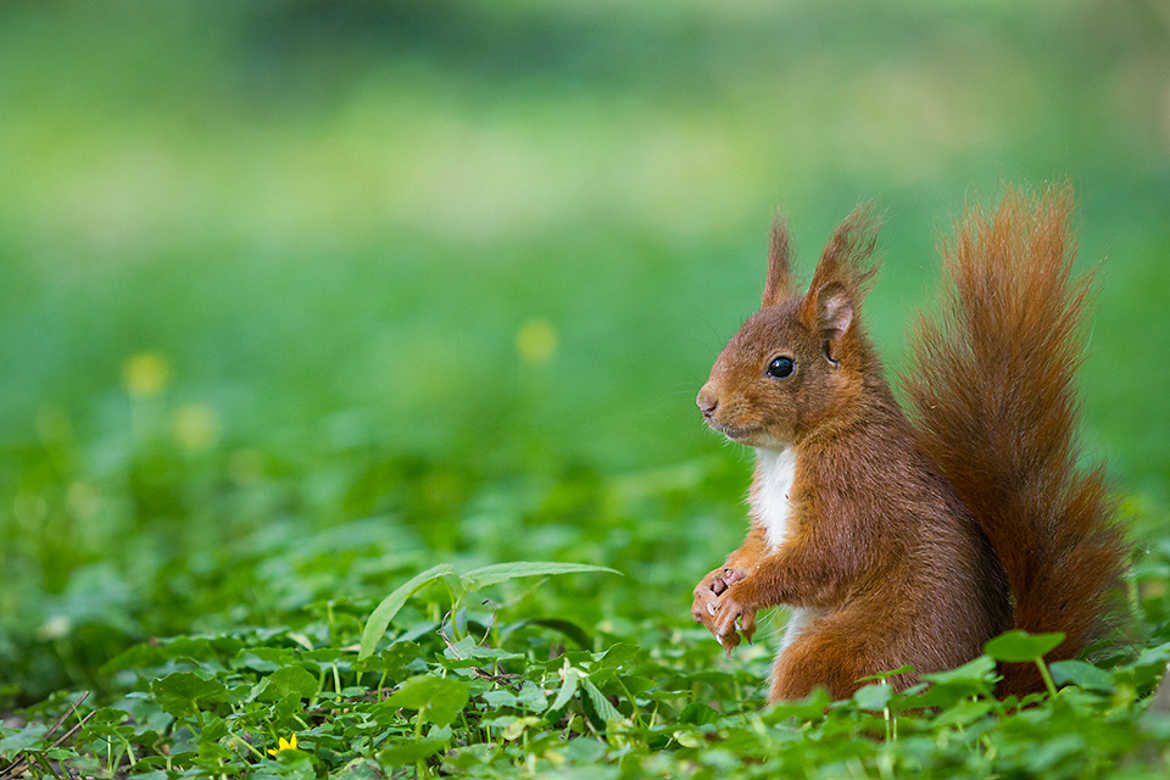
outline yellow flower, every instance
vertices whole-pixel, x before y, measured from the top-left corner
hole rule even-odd
[[[541,318],[527,320],[518,330],[515,337],[516,348],[522,359],[530,364],[542,364],[548,362],[556,351],[558,344],[557,332],[550,322]]]
[[[132,396],[143,398],[155,396],[165,388],[170,378],[170,367],[166,358],[157,352],[145,351],[134,354],[123,363],[122,370],[123,383]]]
[[[287,741],[282,737],[278,738],[278,747],[275,749],[269,749],[268,752],[271,756],[277,756],[278,753],[287,750],[297,750],[297,736],[293,733]]]

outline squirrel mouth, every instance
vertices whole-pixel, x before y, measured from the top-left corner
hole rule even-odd
[[[746,443],[762,431],[760,427],[748,428],[736,426],[732,424],[723,423],[719,423],[709,420],[708,423],[709,427],[734,441],[742,443]]]

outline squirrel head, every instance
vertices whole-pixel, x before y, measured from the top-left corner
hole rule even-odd
[[[743,444],[770,449],[784,449],[823,425],[845,417],[845,413],[862,395],[863,379],[876,363],[859,321],[860,307],[877,268],[870,260],[876,241],[876,221],[867,205],[851,213],[836,230],[822,254],[807,292],[803,296],[792,286],[787,231],[779,217],[773,226],[762,304],[721,352],[697,398],[697,405],[710,427]]]

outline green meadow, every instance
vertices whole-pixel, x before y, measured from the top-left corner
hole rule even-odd
[[[0,733],[0,777],[423,777],[427,775],[601,777],[1146,777],[1168,770],[1170,717],[1150,704],[1170,651],[1170,15],[1158,2],[786,2],[327,2],[270,0],[250,3],[9,3],[0,8]],[[1128,586],[1130,643],[1051,668],[1057,689],[1021,710],[991,696],[995,664],[986,656],[933,682],[931,707],[876,680],[849,702],[808,701],[765,708],[767,670],[785,615],[775,609],[756,642],[729,657],[689,615],[691,587],[742,539],[753,454],[708,432],[693,402],[715,356],[760,300],[769,225],[778,208],[789,219],[803,280],[837,221],[869,199],[883,215],[882,272],[861,316],[896,378],[914,318],[936,300],[939,242],[968,202],[993,199],[1004,185],[1070,181],[1077,191],[1078,268],[1097,277],[1081,384],[1085,463],[1104,461],[1136,551]]]

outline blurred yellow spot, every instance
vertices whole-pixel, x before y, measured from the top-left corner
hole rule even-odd
[[[75,516],[81,519],[89,519],[97,512],[99,505],[99,496],[92,486],[84,482],[73,482],[69,487],[66,494],[67,505]]]
[[[274,749],[268,749],[268,753],[272,756],[276,756],[280,752],[287,750],[297,750],[297,736],[293,733],[287,741],[282,737],[278,738],[278,747]]]
[[[122,372],[124,385],[132,396],[142,398],[155,396],[167,386],[170,378],[170,367],[166,358],[157,352],[145,351],[134,354],[123,363]]]
[[[548,362],[556,351],[558,344],[557,332],[550,322],[541,318],[527,320],[518,330],[515,338],[516,348],[522,359],[526,362],[534,364],[542,364]]]
[[[172,414],[172,431],[175,439],[181,447],[189,451],[199,451],[204,450],[215,444],[219,436],[219,420],[214,410],[206,404],[198,403],[181,406]]]

